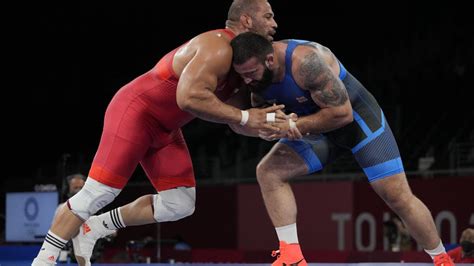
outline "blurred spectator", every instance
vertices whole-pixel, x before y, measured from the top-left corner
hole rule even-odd
[[[421,171],[426,171],[430,169],[432,169],[431,168],[435,162],[435,157],[434,146],[430,146],[428,150],[425,155],[419,158],[418,163],[418,170]]]
[[[66,186],[62,188],[62,193],[65,194],[60,196],[65,196],[66,200],[67,199],[71,197],[81,190],[85,183],[86,177],[79,173],[75,173],[77,174],[73,174],[66,177]],[[56,215],[58,211],[65,203],[64,201],[63,203],[59,204],[56,210],[55,215]]]
[[[146,236],[142,239],[138,240],[131,240],[127,241],[126,248],[130,261],[136,263],[149,263],[149,261],[153,255],[153,253],[156,253],[157,247],[158,242],[152,236]]]
[[[470,228],[463,230],[461,237],[460,238],[460,245],[452,250],[448,251],[448,255],[450,255],[453,260],[453,262],[458,263],[474,263],[474,229]]]
[[[79,173],[75,173],[66,177],[66,184],[63,188],[61,198],[66,195],[66,199],[70,198],[78,192],[84,186],[86,178],[85,176]],[[75,259],[72,245],[72,241],[69,241],[63,248],[60,252],[58,259],[60,262],[64,262],[69,261],[72,257],[73,262]],[[56,216],[60,209],[64,206],[66,202],[63,202],[58,205],[54,216]]]
[[[413,245],[411,237],[404,223],[396,216],[392,216],[392,218],[384,223],[384,233],[388,240],[389,244],[389,250],[394,252],[407,251],[412,250],[412,245]]]
[[[398,236],[398,232],[397,228],[395,224],[392,220],[388,220],[383,223],[383,233],[385,237],[388,241],[388,250],[391,251],[396,251],[400,250],[396,247],[396,243]]]
[[[177,250],[191,250],[191,248],[190,244],[185,241],[181,235],[177,235],[179,236],[176,236],[176,242],[174,246],[174,249]]]
[[[66,177],[66,185],[62,191],[66,199],[70,198],[80,191],[84,185],[86,180],[85,176],[79,173],[75,173]],[[63,247],[58,258],[59,262],[66,262],[68,261],[77,262],[74,252],[73,245],[74,237],[67,245]],[[116,233],[104,238],[99,240],[94,248],[93,256],[90,261],[95,261],[100,257],[104,247],[104,243],[111,242],[116,235]],[[67,202],[61,202],[58,206],[55,212],[55,217],[58,212]]]

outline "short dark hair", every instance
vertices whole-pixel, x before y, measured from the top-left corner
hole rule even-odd
[[[236,36],[231,42],[231,44],[233,51],[233,63],[237,64],[241,64],[247,61],[253,57],[256,57],[260,62],[264,62],[268,54],[273,53],[274,50],[271,42],[264,37],[256,33],[250,32],[246,32]]]

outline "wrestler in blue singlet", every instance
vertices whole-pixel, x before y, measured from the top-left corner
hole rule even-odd
[[[369,91],[343,67],[339,61],[340,70],[339,77],[347,89],[352,107],[354,121],[339,129],[323,134],[305,136],[302,140],[291,141],[285,138],[279,141],[289,146],[297,152],[305,161],[309,169],[308,175],[320,170],[340,153],[341,149],[349,149],[352,153],[360,166],[366,174],[370,182],[384,177],[393,175],[404,171],[397,143],[378,103]],[[269,103],[285,104],[286,113],[296,113],[299,117],[315,113],[321,108],[313,101],[309,91],[301,89],[294,80],[291,72],[292,66],[292,55],[295,48],[299,45],[309,45],[309,41],[297,40],[289,40],[285,58],[285,75],[283,81],[279,83],[274,83],[259,94]]]

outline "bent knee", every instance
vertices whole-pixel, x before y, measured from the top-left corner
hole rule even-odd
[[[154,213],[154,217],[157,222],[175,221],[184,218],[193,214],[195,209],[195,187],[188,188],[182,187],[177,188],[159,192],[153,196]]]
[[[415,197],[412,192],[409,186],[404,174],[396,174],[396,175],[384,178],[371,183],[372,186],[382,199],[393,208],[401,208],[406,205],[410,203]]]
[[[195,196],[190,194],[187,190],[186,192],[181,192],[182,196],[180,199],[174,202],[169,202],[168,206],[173,205],[174,205],[175,219],[176,220],[178,220],[184,218],[193,214],[195,210]]]
[[[273,183],[275,181],[272,177],[272,172],[264,165],[260,163],[257,165],[256,172],[256,179],[260,186],[264,186],[264,185]]]
[[[381,194],[381,196],[388,205],[392,208],[396,210],[400,210],[404,208],[410,204],[410,203],[415,197],[410,190],[388,190]]]
[[[70,210],[77,216],[84,220],[86,220],[92,215],[113,201],[115,198],[121,191],[120,189],[113,188],[107,185],[101,183],[91,178],[88,178],[85,183],[82,189],[67,201],[67,205]]]
[[[260,186],[272,186],[276,184],[286,183],[287,182],[289,178],[293,177],[293,176],[290,171],[285,170],[287,169],[282,169],[282,168],[275,165],[271,165],[268,163],[262,163],[262,162],[257,165],[256,171],[256,175],[257,181],[258,182]]]
[[[179,219],[186,218],[184,217],[190,216],[194,213],[195,209],[195,205],[194,204],[192,205],[187,205],[182,207],[177,213],[178,220]]]
[[[256,168],[256,175],[258,182],[263,181],[264,177],[265,177],[267,172],[266,167],[264,162],[259,162]]]

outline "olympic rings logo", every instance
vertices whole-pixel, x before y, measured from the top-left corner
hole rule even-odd
[[[24,208],[24,213],[26,217],[29,221],[32,221],[36,219],[38,215],[39,211],[39,207],[38,203],[35,198],[31,197],[27,199]]]

